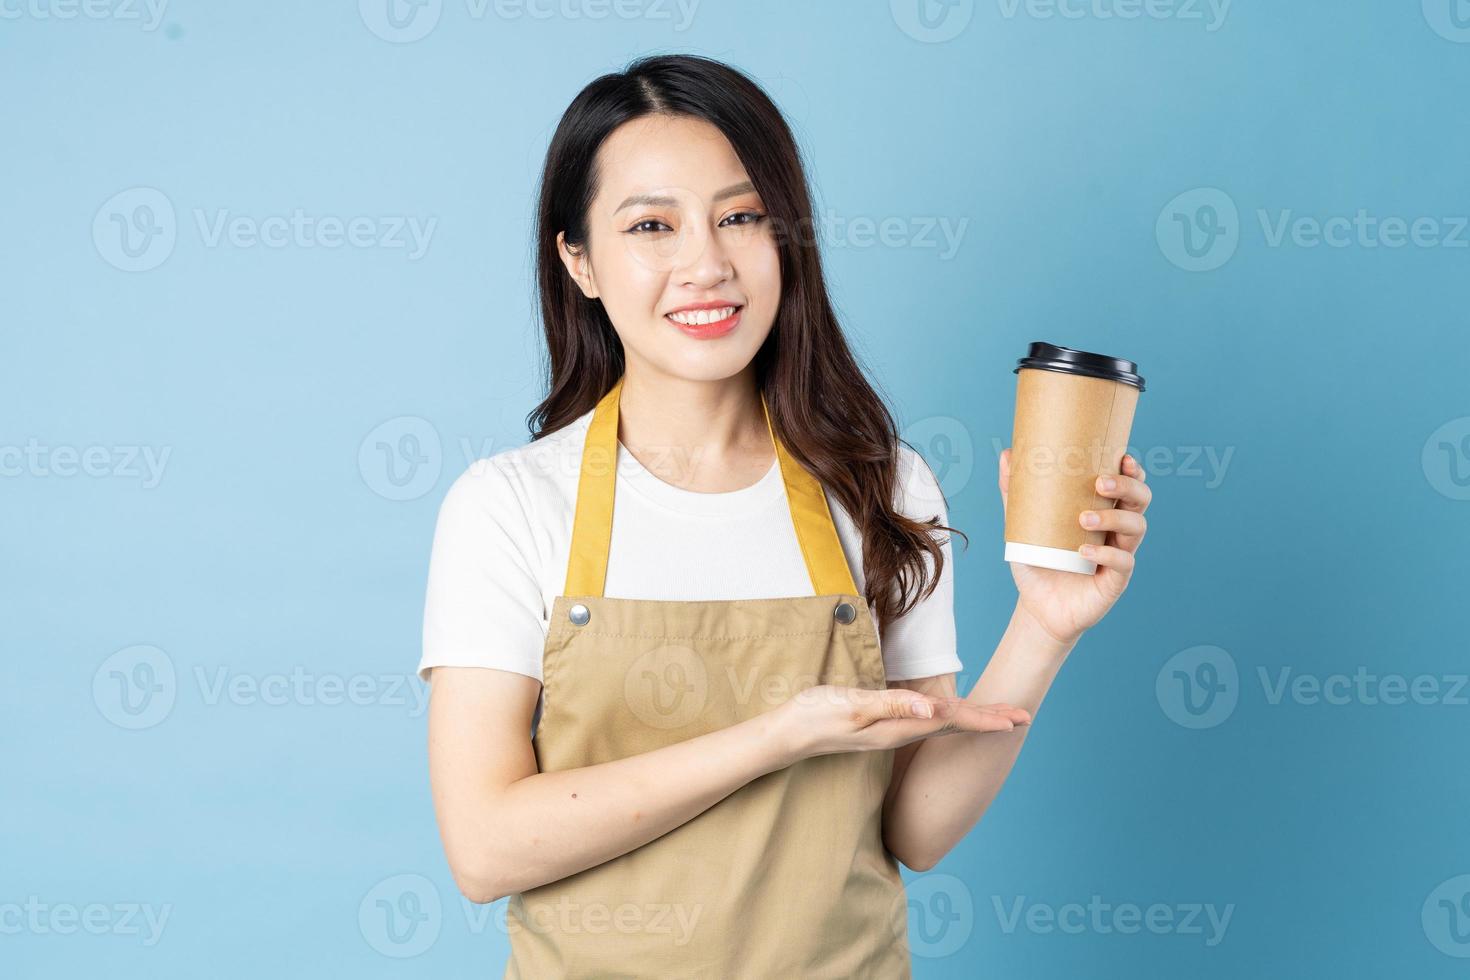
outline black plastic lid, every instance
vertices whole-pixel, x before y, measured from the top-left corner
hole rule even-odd
[[[1027,356],[1018,360],[1018,365],[1013,374],[1024,368],[1044,370],[1100,378],[1133,385],[1143,392],[1144,380],[1137,372],[1137,365],[1132,361],[1055,345],[1044,342],[1032,342]]]

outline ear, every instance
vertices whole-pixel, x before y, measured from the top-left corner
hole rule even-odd
[[[584,246],[574,248],[565,241],[565,232],[557,232],[557,246],[559,255],[568,272],[577,283],[587,298],[598,298],[598,293],[589,257]]]

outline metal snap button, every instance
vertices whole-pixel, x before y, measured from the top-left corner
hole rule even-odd
[[[835,607],[834,616],[839,623],[846,624],[850,624],[856,619],[856,610],[854,606],[846,602],[841,602]]]
[[[590,611],[586,605],[579,603],[572,606],[569,611],[569,618],[571,622],[579,626],[587,624],[590,620]]]

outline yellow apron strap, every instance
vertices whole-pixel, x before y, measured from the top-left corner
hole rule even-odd
[[[620,378],[596,406],[586,438],[580,472],[565,596],[598,597],[603,596],[611,537],[617,462],[619,402],[624,378]],[[776,453],[793,523],[815,595],[858,595],[824,492],[818,480],[794,459],[775,435],[763,392],[762,407]]]
[[[796,534],[814,589],[814,595],[857,595],[857,590],[820,482],[795,459],[775,435],[763,391],[761,399],[768,429],[775,449]]]
[[[581,463],[568,571],[564,594],[568,596],[599,597],[603,595],[611,539],[618,441],[618,406],[623,380],[621,376],[611,389],[597,404],[587,434]]]

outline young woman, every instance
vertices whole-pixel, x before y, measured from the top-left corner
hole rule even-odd
[[[1078,519],[1110,533],[1093,577],[1013,565],[1020,600],[986,670],[966,697],[957,695],[952,560],[944,499],[927,465],[906,443],[846,344],[825,290],[805,178],[792,135],[774,103],[744,74],[710,59],[663,55],[588,84],[564,114],[544,161],[538,223],[538,281],[550,367],[549,394],[531,415],[532,442],[475,463],[449,490],[434,537],[420,672],[431,680],[430,773],[443,844],[458,887],[476,903],[509,896],[510,977],[908,977],[907,909],[897,863],[928,870],[977,823],[1011,770],[1032,717],[1070,649],[1125,590],[1150,496],[1135,460],[1099,491],[1118,505]]]

